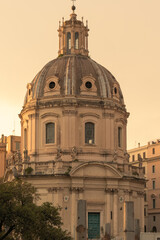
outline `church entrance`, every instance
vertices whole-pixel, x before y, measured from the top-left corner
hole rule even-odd
[[[89,212],[88,215],[88,239],[96,239],[100,238],[100,213],[98,212]]]

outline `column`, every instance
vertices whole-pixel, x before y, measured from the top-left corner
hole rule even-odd
[[[118,232],[118,190],[116,189],[114,190],[113,199],[113,235],[116,236],[117,236]]]
[[[71,236],[72,236],[74,240],[76,239],[76,224],[75,226],[76,222],[77,215],[76,212],[76,190],[72,189],[71,196]]]

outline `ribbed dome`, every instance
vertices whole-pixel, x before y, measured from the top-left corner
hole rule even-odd
[[[28,100],[35,99],[41,99],[46,97],[45,92],[46,87],[51,81],[53,84],[54,80],[52,79],[56,79],[59,90],[56,94],[51,87],[50,97],[54,97],[58,95],[63,96],[81,96],[81,88],[83,84],[83,79],[87,79],[87,83],[91,79],[92,84],[94,84],[96,90],[94,96],[102,98],[114,99],[118,101],[122,104],[124,104],[123,100],[123,96],[120,87],[118,83],[112,74],[105,68],[88,57],[80,55],[65,55],[53,60],[44,66],[40,72],[36,76],[33,80],[31,84],[28,84],[28,90],[26,95],[24,104],[26,104]],[[91,96],[92,93],[90,86],[83,95],[87,95]],[[53,95],[51,94],[53,90]]]

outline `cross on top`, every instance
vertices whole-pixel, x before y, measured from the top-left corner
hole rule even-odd
[[[71,0],[73,3],[74,6],[74,3],[76,0]]]

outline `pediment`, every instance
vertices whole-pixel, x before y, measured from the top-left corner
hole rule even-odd
[[[82,177],[105,178],[122,178],[122,175],[117,169],[110,165],[105,163],[93,162],[86,162],[88,163],[84,163],[77,166],[71,170],[70,175],[76,177]]]

